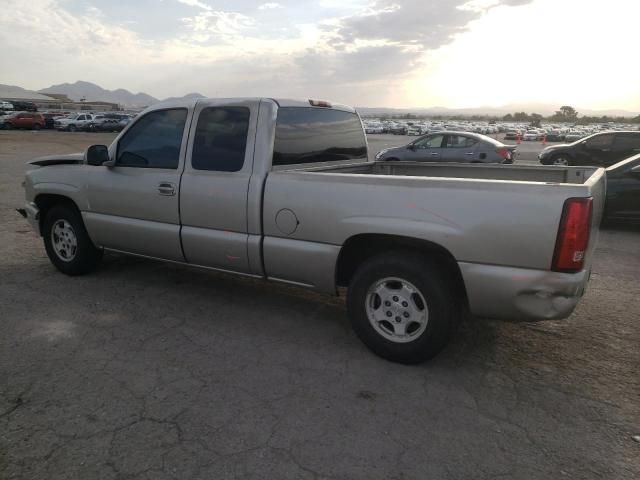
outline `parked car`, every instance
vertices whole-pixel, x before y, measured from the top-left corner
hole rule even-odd
[[[505,135],[505,140],[516,140],[521,136],[521,132],[517,130],[508,130]]]
[[[640,155],[636,155],[613,165],[606,170],[607,184],[607,190],[604,217],[604,221],[613,222],[640,223]]]
[[[397,135],[406,135],[407,133],[407,126],[402,124],[395,124],[389,127],[389,133]]]
[[[416,363],[434,356],[448,342],[463,308],[486,318],[563,319],[573,311],[588,282],[604,200],[604,170],[595,168],[554,168],[498,166],[432,165],[418,162],[394,163],[368,161],[366,136],[355,109],[326,102],[246,98],[186,100],[147,108],[109,147],[94,144],[84,154],[47,156],[32,162],[24,183],[26,202],[22,213],[43,237],[47,255],[58,270],[72,276],[96,270],[105,249],[298,285],[333,294],[347,286],[347,308],[355,332],[372,351],[395,362]],[[569,176],[572,184],[559,182]]]
[[[514,163],[517,146],[513,145],[507,145],[484,135],[467,132],[455,132],[443,131],[426,135],[404,146],[390,148],[380,151],[376,156],[376,160],[383,161],[404,161],[482,163]]]
[[[16,111],[37,112],[38,111],[36,106],[33,102],[19,101],[12,101],[10,102],[13,106],[13,110]]]
[[[565,135],[565,142],[574,142],[582,139],[586,137],[588,134],[584,132],[570,132]]]
[[[89,126],[89,130],[97,132],[117,132],[121,131],[124,127],[120,120],[113,118],[104,118],[99,121],[93,123]]]
[[[12,111],[14,110],[14,106],[11,102],[5,101],[0,101],[0,110],[5,111]]]
[[[28,129],[38,130],[45,127],[45,119],[42,114],[30,112],[18,112],[6,118],[4,122],[5,128]]]
[[[564,141],[565,139],[565,135],[556,130],[550,130],[550,131],[546,133],[546,140],[549,142],[557,142]]]
[[[545,148],[538,156],[540,163],[547,165],[585,165],[606,167],[640,152],[640,131],[621,131],[619,132],[611,132],[597,133],[569,144],[555,145]]]
[[[72,132],[77,131],[88,130],[90,125],[93,121],[93,115],[87,114],[81,113],[83,114],[73,114],[67,117],[61,118],[55,120],[54,125],[55,129],[60,130],[70,131]]]
[[[62,114],[56,113],[47,112],[42,114],[45,120],[45,128],[49,129],[53,129],[54,127],[55,120],[64,116]]]

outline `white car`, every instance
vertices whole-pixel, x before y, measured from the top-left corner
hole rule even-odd
[[[54,123],[54,129],[59,130],[72,131],[87,130],[94,119],[93,115],[89,114],[73,114],[64,118],[56,119]]]
[[[534,131],[529,131],[524,134],[522,138],[525,141],[535,141],[539,139],[539,133]]]
[[[15,110],[14,109],[14,107],[12,103],[5,101],[0,101],[0,110],[11,111]]]

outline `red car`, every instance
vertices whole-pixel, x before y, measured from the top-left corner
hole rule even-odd
[[[44,128],[45,124],[45,119],[43,115],[39,113],[25,112],[21,112],[13,115],[5,120],[5,126],[9,128],[18,128],[39,130],[40,128]]]

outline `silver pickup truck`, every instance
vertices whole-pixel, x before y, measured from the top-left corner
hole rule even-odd
[[[605,196],[605,171],[597,168],[436,164],[368,161],[366,138],[359,115],[351,108],[322,102],[248,98],[244,99],[205,99],[154,106],[146,110],[108,146],[94,145],[84,154],[44,157],[30,162],[33,168],[26,173],[24,214],[43,239],[50,261],[62,272],[74,276],[95,270],[104,250],[108,250],[294,284],[336,294],[339,287],[347,287],[347,309],[356,334],[376,353],[395,362],[414,363],[429,359],[444,347],[464,310],[479,316],[512,319],[561,319],[571,314],[587,284]]]

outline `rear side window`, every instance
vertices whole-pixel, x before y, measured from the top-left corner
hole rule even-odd
[[[591,138],[587,142],[587,146],[590,148],[598,148],[598,149],[610,147],[612,143],[614,138],[614,134],[600,134],[602,135],[597,135]]]
[[[446,138],[448,138],[446,148],[469,148],[475,145],[477,141],[474,139],[469,137],[454,135],[450,135]]]
[[[152,168],[178,169],[180,151],[187,113],[186,109],[176,109],[159,110],[148,113],[141,118],[130,128],[119,142],[117,156],[117,166]]]
[[[249,124],[250,110],[245,107],[210,107],[202,110],[197,123],[192,155],[192,167],[197,170],[236,172],[242,169],[244,162]]]
[[[358,159],[367,159],[367,152],[365,137],[358,114],[325,108],[301,107],[282,107],[278,111],[274,148],[273,166]]]
[[[623,152],[624,151],[634,152],[635,151],[640,151],[640,132],[637,134],[631,133],[617,134],[614,144],[614,150]]]

